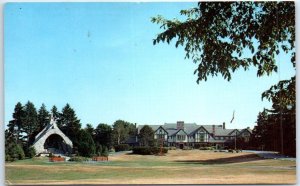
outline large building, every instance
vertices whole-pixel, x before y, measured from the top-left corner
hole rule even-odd
[[[176,123],[166,123],[163,125],[148,125],[153,129],[154,133],[154,138],[166,146],[174,146],[179,148],[183,148],[185,146],[192,146],[190,147],[211,145],[224,146],[234,143],[236,138],[242,138],[245,142],[249,141],[250,136],[252,132],[250,128],[240,129],[225,129],[225,122],[221,125],[198,125],[195,123],[184,123],[184,121],[179,121]],[[144,126],[144,125],[140,125],[138,128],[138,135]]]

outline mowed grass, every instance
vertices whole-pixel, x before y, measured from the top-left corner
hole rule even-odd
[[[231,153],[207,151],[193,150],[181,151],[183,150],[172,150],[165,156],[148,156],[124,154],[110,157],[108,162],[104,162],[90,163],[86,162],[78,163],[71,162],[55,163],[48,162],[48,158],[37,158],[19,161],[10,163],[6,163],[6,177],[7,183],[18,184],[103,184],[107,183],[118,184],[130,184],[134,183],[141,184],[180,184],[184,183],[189,184],[283,184],[296,184],[296,161],[266,159],[258,158],[255,154],[247,153]]]

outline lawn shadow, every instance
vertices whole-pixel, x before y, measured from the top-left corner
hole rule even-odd
[[[187,164],[202,164],[206,165],[211,164],[224,164],[237,163],[248,162],[260,160],[262,160],[264,159],[260,157],[255,154],[245,154],[247,155],[242,155],[233,157],[221,158],[212,159],[204,160],[176,160],[175,162]]]

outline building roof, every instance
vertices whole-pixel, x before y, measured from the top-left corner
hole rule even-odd
[[[195,134],[198,130],[198,129],[203,128],[209,133],[211,134],[214,133],[214,136],[233,136],[235,135],[234,131],[235,131],[239,132],[236,134],[238,135],[247,130],[251,133],[252,131],[248,128],[240,130],[236,129],[223,129],[223,125],[198,125],[195,123],[184,123],[183,128],[184,126],[183,130],[187,135],[191,135]],[[182,129],[177,129],[177,123],[165,123],[162,125],[147,125],[149,126],[155,131],[160,127],[162,127],[168,134],[168,136],[172,136],[176,134]],[[211,142],[220,142],[224,140],[217,140],[213,138],[211,138]],[[138,133],[139,133],[141,129],[144,125],[139,125],[138,128]]]

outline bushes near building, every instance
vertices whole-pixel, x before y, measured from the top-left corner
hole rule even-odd
[[[115,145],[114,148],[115,148],[115,152],[123,151],[127,151],[131,150],[131,147],[127,144],[118,144],[120,145]]]
[[[159,154],[160,152],[160,147],[134,147],[132,150],[134,151],[131,153],[135,154],[146,155],[150,155]],[[162,153],[167,153],[168,151],[168,149],[166,148],[162,148]]]

